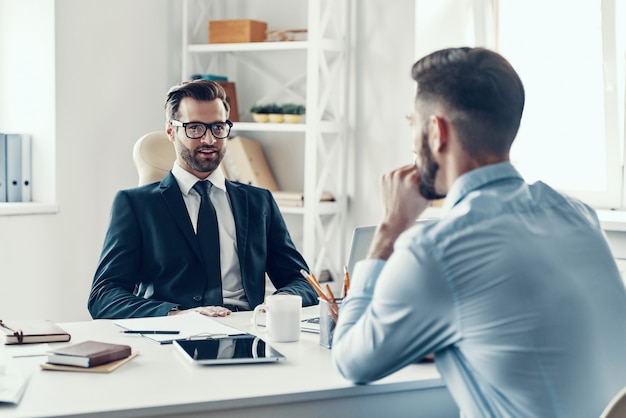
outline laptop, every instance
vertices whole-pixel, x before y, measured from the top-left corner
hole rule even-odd
[[[365,259],[374,235],[377,225],[369,225],[365,226],[356,227],[353,233],[348,259],[347,267],[350,277],[353,273],[355,264],[359,261]],[[433,218],[418,219],[415,224],[420,224],[423,226],[437,220]]]
[[[359,261],[365,259],[374,235],[376,229],[376,225],[369,225],[367,226],[361,226],[354,229],[348,256],[347,267],[349,275],[352,276],[355,264]]]
[[[376,227],[375,225],[364,226],[356,227],[353,232],[348,258],[347,268],[350,275],[352,274],[356,262],[364,259],[369,249]],[[301,322],[301,331],[305,332],[320,333],[319,316],[320,315],[304,319]]]
[[[301,320],[301,331],[305,332],[316,333],[320,333],[320,325],[319,323],[320,319],[319,315],[314,317]]]
[[[374,235],[377,226],[375,225],[358,226],[354,229],[348,256],[347,268],[350,276],[352,276],[355,265],[358,261],[365,259]],[[308,332],[319,333],[319,316],[310,318],[303,319],[301,323],[301,331]],[[433,221],[433,219],[422,219],[417,221],[417,223],[428,223]]]

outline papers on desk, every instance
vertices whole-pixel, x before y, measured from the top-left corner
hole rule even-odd
[[[8,367],[3,374],[0,374],[0,404],[5,403],[18,404],[27,386],[30,376],[24,374],[19,370]]]
[[[35,344],[10,345],[4,347],[4,350],[9,357],[16,358],[23,357],[46,356],[50,349],[50,345],[47,343],[43,343],[39,344],[35,343]]]
[[[247,333],[224,324],[212,318],[196,312],[187,313],[169,316],[157,317],[137,318],[114,320],[113,323],[125,330],[177,331],[179,331],[179,334],[139,334],[139,335],[153,340],[162,344],[170,344],[175,339],[205,338],[222,336],[243,335]]]

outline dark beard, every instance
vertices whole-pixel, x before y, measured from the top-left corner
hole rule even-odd
[[[220,152],[218,150],[218,156],[217,160],[209,160],[203,159],[196,155],[196,150],[185,147],[183,143],[183,146],[180,155],[183,161],[193,170],[199,172],[206,172],[211,173],[216,170],[224,156],[224,149]]]
[[[424,131],[422,135],[420,154],[420,164],[418,169],[420,176],[419,193],[425,198],[429,200],[437,200],[445,197],[447,195],[437,193],[435,189],[435,182],[436,174],[439,169],[439,165],[435,162],[431,151],[428,145],[428,140],[427,135]]]

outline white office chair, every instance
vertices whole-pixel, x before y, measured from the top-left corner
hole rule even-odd
[[[614,397],[605,409],[600,416],[600,418],[626,418],[626,386]]]
[[[133,149],[133,160],[139,176],[138,186],[162,180],[172,168],[176,158],[176,154],[174,146],[169,140],[165,131],[157,131],[146,134],[137,140]]]

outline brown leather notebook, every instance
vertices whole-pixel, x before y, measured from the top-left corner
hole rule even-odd
[[[53,322],[49,320],[0,320],[0,341],[7,345],[12,344],[38,343],[51,342],[65,342],[70,340],[71,335]]]
[[[131,347],[127,345],[107,343],[89,340],[50,351],[48,355],[48,363],[54,364],[74,366],[89,368],[112,362],[117,360],[124,359],[131,356]]]
[[[122,365],[128,362],[137,356],[139,353],[133,350],[131,356],[118,360],[103,364],[98,366],[90,367],[81,367],[77,366],[61,365],[46,363],[40,365],[42,370],[59,371],[81,372],[100,373],[108,373],[114,371]]]

